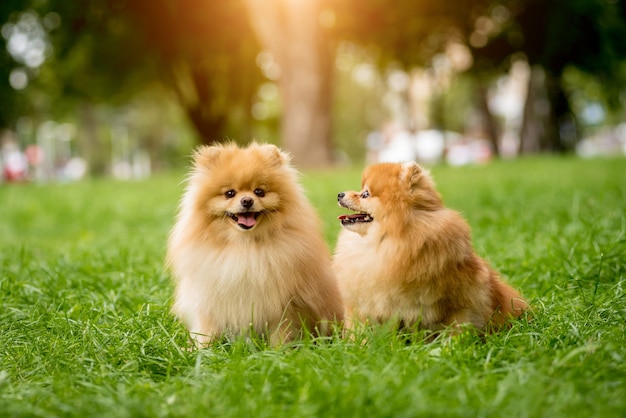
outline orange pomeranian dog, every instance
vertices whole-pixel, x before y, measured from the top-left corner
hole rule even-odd
[[[175,278],[176,289],[172,312],[186,325],[195,341],[201,346],[221,336],[258,335],[266,337],[273,346],[298,338],[304,327],[313,333],[328,333],[330,322],[343,320],[343,308],[337,284],[331,269],[330,253],[322,237],[319,220],[298,183],[296,170],[290,166],[288,156],[274,146],[253,143],[247,149],[232,145],[200,147],[195,154],[194,165],[168,245],[167,263]]]
[[[362,190],[338,193],[338,204],[356,213],[339,217],[343,228],[338,240],[333,265],[345,304],[346,328],[354,327],[354,322],[368,323],[394,320],[403,326],[436,331],[452,326],[471,324],[480,329],[488,331],[501,326],[508,318],[520,315],[527,305],[518,292],[503,282],[495,271],[473,251],[469,226],[459,213],[444,207],[441,199],[428,172],[415,162],[375,164],[365,169],[362,178]]]

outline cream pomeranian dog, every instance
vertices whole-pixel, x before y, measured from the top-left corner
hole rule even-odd
[[[175,294],[172,312],[186,325],[195,341],[202,346],[222,336],[257,335],[266,337],[273,346],[300,337],[304,327],[314,334],[329,333],[331,322],[343,320],[343,308],[337,284],[331,269],[330,253],[322,237],[319,219],[297,182],[297,171],[290,165],[288,156],[275,146],[254,143],[245,149],[232,144],[200,147],[196,152],[186,191],[181,202],[177,219],[170,235],[167,254],[167,263],[175,279]]]
[[[469,226],[458,212],[445,208],[428,171],[413,162],[376,164],[366,168],[362,176],[362,187],[360,191],[347,191],[338,194],[338,204],[356,213],[339,216],[343,228],[337,242],[333,265],[345,305],[345,328],[354,327],[355,323],[377,323],[395,320],[402,326],[438,331],[450,326],[457,327],[464,324],[471,324],[482,330],[489,331],[503,325],[509,317],[519,316],[527,305],[518,292],[503,282],[496,271],[473,251]]]

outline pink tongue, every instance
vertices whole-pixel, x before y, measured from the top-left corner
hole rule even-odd
[[[239,214],[238,215],[238,223],[250,227],[256,224],[256,220],[253,213],[241,213]]]
[[[362,214],[350,214],[348,215],[341,215],[336,218],[340,220],[346,219],[361,218],[362,218],[366,215]]]

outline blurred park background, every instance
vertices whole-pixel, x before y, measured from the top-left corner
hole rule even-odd
[[[112,175],[118,178],[143,178],[151,173],[184,165],[194,145],[232,139],[244,143],[253,138],[278,144],[291,153],[298,167],[321,167],[343,164],[414,159],[427,163],[465,164],[538,153],[566,153],[590,156],[626,153],[626,0],[227,0],[1,0],[0,5],[0,135],[3,181],[73,180],[90,175]]]

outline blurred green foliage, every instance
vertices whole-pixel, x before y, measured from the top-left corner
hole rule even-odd
[[[118,109],[150,90],[156,102],[177,102],[200,142],[232,138],[246,140],[257,135],[277,143],[281,105],[280,95],[262,98],[260,86],[274,83],[279,76],[264,71],[260,45],[250,24],[256,17],[250,14],[244,0],[221,1],[167,0],[89,0],[72,3],[64,0],[4,0],[0,5],[0,22],[3,26],[0,42],[0,127],[15,130],[20,117],[27,115],[37,124],[47,119],[59,120],[80,118],[85,107],[104,104]],[[574,93],[564,75],[574,68],[590,81],[601,80],[598,91],[602,101],[618,109],[624,105],[620,90],[625,84],[626,2],[602,0],[453,0],[447,1],[419,0],[390,2],[382,0],[321,0],[320,15],[303,17],[319,20],[336,52],[347,42],[364,49],[365,61],[375,63],[382,73],[391,66],[433,68],[435,58],[453,43],[464,46],[471,55],[471,63],[466,69],[462,100],[444,100],[448,105],[461,103],[474,107],[473,90],[503,74],[515,60],[523,59],[546,74],[545,91],[552,108],[547,120],[547,150],[570,150],[572,144],[561,136],[560,124],[567,119],[577,123]],[[363,135],[386,117],[380,105],[384,85],[357,86],[347,73],[337,70],[334,76],[334,144],[352,157],[363,156]],[[10,33],[26,15],[36,19],[24,36],[38,43],[45,56],[44,62],[31,64],[9,44],[15,40]],[[467,112],[444,109],[438,120]],[[254,116],[259,104],[264,106],[264,117]],[[278,24],[289,24],[286,14],[277,17]],[[453,120],[446,123],[453,128],[461,123]],[[444,95],[460,95],[452,90]],[[35,28],[45,36],[35,34]]]

